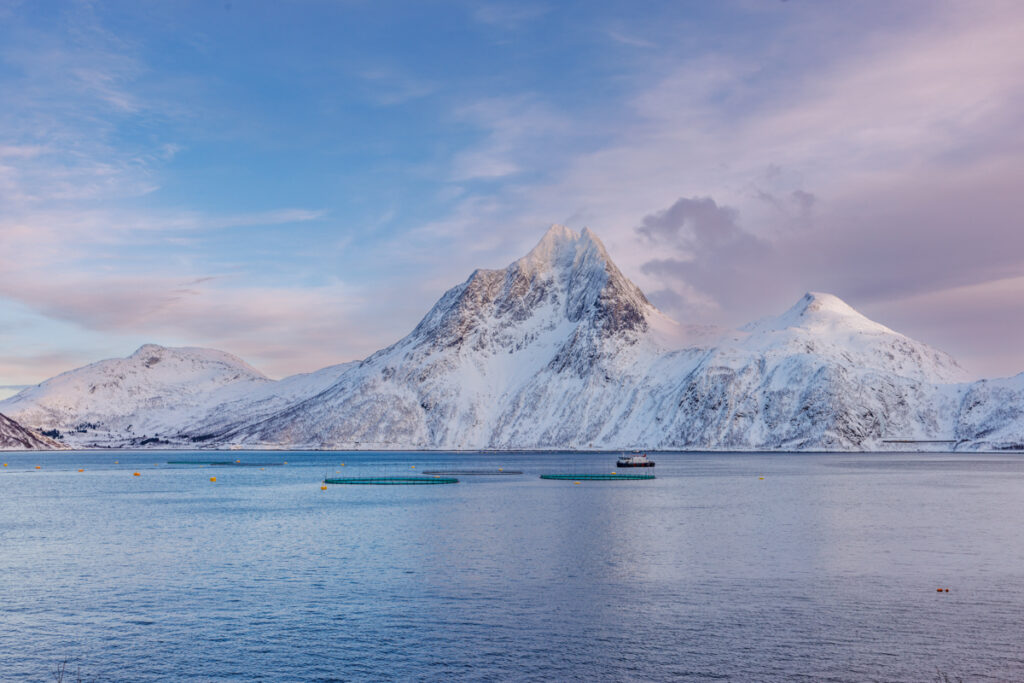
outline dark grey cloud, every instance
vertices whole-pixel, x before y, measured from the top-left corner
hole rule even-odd
[[[1024,298],[1007,294],[997,283],[1024,276],[1024,198],[1012,176],[996,169],[955,177],[914,177],[824,202],[802,190],[775,198],[789,200],[790,214],[763,237],[744,225],[739,212],[708,197],[680,199],[668,208],[645,216],[635,231],[654,253],[641,270],[659,282],[663,290],[657,299],[669,313],[686,321],[734,324],[781,311],[807,290],[832,292],[888,326],[955,353],[968,366],[986,372],[1006,374],[1017,371],[1007,365],[1006,340],[1024,337]],[[708,300],[718,305],[720,319],[706,319]],[[983,350],[987,348],[1001,355],[998,368]],[[986,304],[999,291],[999,311]],[[972,351],[967,339],[974,339],[976,351]]]
[[[750,265],[772,258],[773,247],[770,243],[742,229],[738,223],[738,212],[731,207],[719,205],[712,197],[679,198],[671,207],[645,216],[636,230],[660,255],[642,264],[642,272],[665,281],[669,292],[673,283],[685,289],[708,295],[725,307],[735,308],[747,285]],[[687,297],[676,292],[673,298],[664,289],[657,298],[669,313],[685,316],[688,312]]]
[[[719,205],[710,197],[696,197],[692,198],[680,198],[670,207],[644,217],[641,224],[636,231],[654,241],[664,241],[675,242],[681,246],[689,242],[710,245],[725,243],[731,241],[741,232],[736,224],[737,213],[734,209]]]

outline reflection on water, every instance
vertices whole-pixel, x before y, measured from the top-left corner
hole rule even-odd
[[[1017,456],[907,455],[658,454],[654,481],[541,481],[539,473],[611,471],[616,455],[542,454],[511,455],[230,453],[245,463],[289,461],[279,468],[166,465],[167,460],[210,460],[207,453],[94,453],[7,454],[0,479],[0,680],[46,679],[54,664],[68,655],[88,678],[111,680],[352,679],[535,679],[932,680],[937,669],[967,679],[1024,680],[1020,614],[1024,614],[1024,545],[1018,528],[1024,513],[1024,458]],[[501,466],[523,470],[523,476],[473,476],[454,486],[319,488],[323,476],[409,475],[424,469],[493,469]]]

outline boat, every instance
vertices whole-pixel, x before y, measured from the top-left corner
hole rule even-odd
[[[655,467],[655,462],[649,459],[646,454],[636,454],[629,456],[624,454],[616,461],[616,466],[620,468],[629,467]]]

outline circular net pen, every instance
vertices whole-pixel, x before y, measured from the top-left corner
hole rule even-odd
[[[524,471],[518,470],[511,470],[500,468],[491,470],[487,469],[444,470],[426,470],[421,473],[425,475],[466,476],[493,476],[516,475],[522,475]]]
[[[380,476],[378,477],[358,477],[328,478],[324,479],[324,484],[343,485],[428,485],[457,484],[459,480],[453,477],[431,476],[427,477],[417,476]]]
[[[168,461],[167,465],[196,465],[226,467],[264,467],[283,466],[283,462],[247,462],[225,461]]]
[[[649,480],[657,478],[652,474],[610,474],[546,474],[540,475],[540,479],[557,480],[582,481],[599,481],[622,480]]]

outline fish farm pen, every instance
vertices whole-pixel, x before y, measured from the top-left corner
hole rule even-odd
[[[611,480],[648,480],[657,478],[652,474],[542,474],[539,478],[551,480],[590,481],[600,480],[604,481]]]
[[[256,463],[227,461],[168,461],[167,464],[172,465],[194,465],[217,466],[251,467],[283,466],[283,462]]]
[[[454,484],[459,482],[458,478],[435,476],[429,477],[409,476],[352,477],[340,478],[324,478],[324,484],[363,485],[427,485]]]
[[[520,470],[507,470],[502,468],[495,470],[484,470],[480,469],[468,470],[426,470],[421,473],[425,475],[471,476],[489,476],[512,475],[521,475],[524,473]]]

